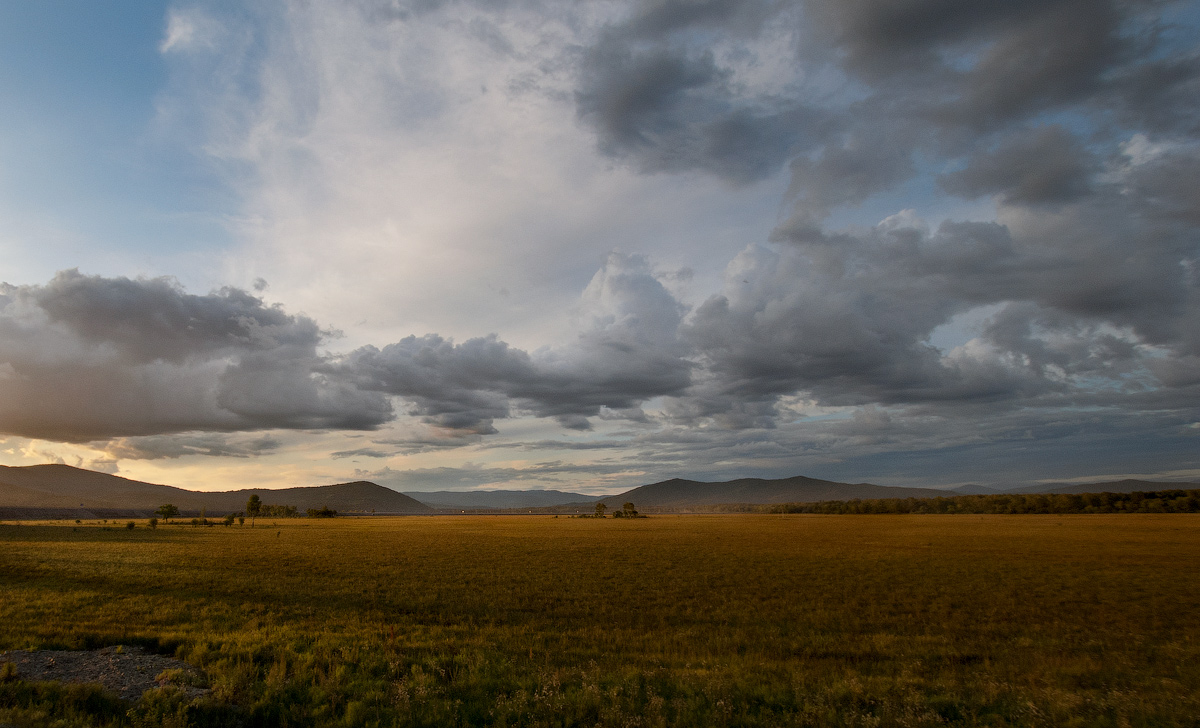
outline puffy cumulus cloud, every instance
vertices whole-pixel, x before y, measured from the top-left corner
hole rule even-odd
[[[342,366],[360,388],[402,396],[411,403],[410,413],[423,417],[429,423],[448,428],[470,430],[483,434],[494,434],[493,420],[509,416],[509,402],[503,391],[513,382],[529,381],[535,374],[527,353],[510,347],[493,335],[456,344],[435,334],[419,337],[411,336],[382,348],[367,346],[352,352]]]
[[[44,285],[0,287],[0,360],[4,365],[0,386],[0,431],[21,436],[72,442],[195,431],[229,431],[280,428],[372,428],[392,418],[391,404],[382,395],[361,392],[322,369],[326,359],[317,349],[327,335],[308,317],[290,315],[238,289],[226,289],[203,296],[186,293],[169,279],[103,278],[66,270]]]
[[[318,350],[329,336],[312,319],[291,314],[239,289],[226,289],[204,296],[188,294],[170,279],[109,279],[65,271],[44,286],[4,286],[0,302],[0,360],[4,362],[0,427],[13,435],[79,442],[113,438],[102,447],[113,457],[131,459],[175,458],[190,455],[249,457],[277,448],[275,439],[236,439],[214,433],[258,429],[373,429],[393,419],[392,399],[400,397],[425,426],[401,431],[371,447],[335,453],[336,457],[382,457],[390,454],[462,446],[494,432],[493,421],[519,414],[553,418],[568,429],[589,429],[593,417],[646,422],[641,404],[655,397],[681,393],[689,386],[692,366],[677,332],[686,310],[664,286],[645,257],[613,254],[586,288],[574,313],[579,329],[573,342],[528,353],[490,335],[457,344],[439,335],[411,336],[380,348],[365,346],[338,357]]]
[[[410,412],[434,427],[493,435],[494,421],[521,412],[555,419],[567,429],[590,429],[589,417],[623,415],[636,420],[646,417],[638,405],[654,397],[681,393],[689,386],[692,363],[685,358],[687,350],[677,333],[685,310],[654,274],[646,258],[613,254],[585,289],[577,314],[581,328],[574,342],[529,353],[512,347],[493,334],[457,344],[438,335],[411,336],[380,349],[369,345],[349,353],[337,369],[361,389],[399,396],[411,404]]]
[[[775,246],[752,245],[729,265],[724,291],[702,303],[683,328],[684,338],[696,348],[703,372],[689,396],[669,404],[668,411],[682,421],[722,416],[730,426],[755,427],[775,419],[774,401],[784,395],[807,391],[820,402],[835,405],[996,402],[1014,408],[1064,396],[1105,398],[1174,386],[1176,407],[1196,407],[1198,392],[1188,385],[1200,311],[1200,292],[1194,272],[1200,246],[1195,227],[1176,216],[1159,214],[1160,200],[1130,190],[1140,171],[1115,174],[1073,204],[1042,205],[1058,196],[1059,182],[1004,201],[998,223],[945,222],[932,231],[911,215],[897,215],[870,229],[827,233],[800,219],[778,229]],[[929,343],[933,331],[964,312],[999,305],[975,339],[952,351],[941,351]]]
[[[827,405],[925,407],[977,413],[1028,408],[1048,414],[1067,400],[1184,409],[1197,406],[1192,363],[1200,311],[1195,270],[1200,253],[1193,174],[1196,140],[1180,121],[1193,103],[1178,92],[1196,84],[1196,41],[1172,34],[1162,7],[1120,2],[971,3],[913,0],[889,3],[810,0],[802,5],[803,30],[797,58],[815,68],[829,69],[846,82],[822,108],[840,113],[843,123],[791,159],[793,214],[772,236],[773,245],[752,244],[728,266],[723,292],[700,304],[682,329],[700,369],[687,396],[667,401],[666,412],[675,422],[761,429],[787,420],[779,398],[802,392]],[[991,195],[997,210],[995,222],[944,222],[933,231],[906,212],[873,227],[828,231],[819,222],[834,209],[863,202],[920,173],[919,159],[942,165],[941,188],[964,198]],[[970,311],[996,310],[974,338],[950,352],[929,343],[934,331]],[[1126,111],[1128,78],[1163,73],[1140,116]],[[663,33],[662,48],[679,44]]]

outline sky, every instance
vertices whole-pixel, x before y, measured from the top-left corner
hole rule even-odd
[[[0,3],[0,465],[66,464],[202,491],[370,480],[399,490],[552,489],[599,495],[669,478],[808,477],[917,487],[1119,479],[1200,480],[1200,10],[1194,2],[1087,0],[668,0],[565,2],[530,0],[266,0],[255,2]]]

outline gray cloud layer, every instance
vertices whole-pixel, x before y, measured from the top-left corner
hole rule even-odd
[[[100,278],[66,270],[44,286],[0,287],[0,431],[24,436],[76,442],[115,437],[184,432],[193,430],[230,431],[275,428],[372,428],[393,417],[386,397],[361,391],[320,369],[326,358],[317,349],[327,335],[308,317],[290,315],[241,290],[229,289],[202,296],[185,293],[169,279]]]
[[[113,451],[172,458],[175,450],[147,437],[179,432],[378,427],[405,412],[441,434],[338,452],[337,457],[381,457],[393,452],[487,441],[501,419],[526,415],[551,418],[568,430],[586,430],[600,417],[651,424],[655,433],[630,438],[640,465],[733,457],[774,463],[803,441],[813,458],[1015,442],[1024,432],[1044,441],[1098,442],[1140,431],[1159,441],[1192,436],[1200,404],[1200,46],[1166,20],[1178,4],[1101,1],[779,0],[659,0],[635,4],[578,50],[571,103],[601,152],[647,174],[701,173],[743,187],[787,170],[793,207],[769,240],[750,245],[728,265],[722,290],[690,307],[679,300],[646,258],[613,254],[582,294],[575,339],[529,352],[491,334],[456,343],[434,332],[336,355],[321,352],[329,337],[317,324],[235,288],[197,297],[164,280],[105,279],[66,271],[46,285],[0,288],[0,431],[72,442],[127,436]],[[994,202],[995,221],[945,221],[932,228],[907,211],[872,227],[830,230],[823,223],[833,211],[893,191],[920,174],[953,197]],[[830,423],[809,423],[795,400],[863,410]],[[253,447],[198,440],[187,451],[242,455]],[[763,65],[784,47],[793,71],[769,74]],[[958,330],[958,345],[939,348],[932,343],[945,329]],[[978,329],[964,335],[962,320],[974,316]],[[652,400],[663,404],[653,418],[642,408]],[[616,457],[603,472],[629,466]]]

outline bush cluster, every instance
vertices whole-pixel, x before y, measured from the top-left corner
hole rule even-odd
[[[929,498],[863,499],[777,504],[765,508],[766,512],[777,513],[854,514],[1057,514],[1110,513],[1200,513],[1200,490],[1166,490],[1128,493],[1064,494],[995,494]]]

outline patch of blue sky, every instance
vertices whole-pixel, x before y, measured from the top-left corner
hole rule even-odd
[[[979,336],[989,319],[1007,306],[1007,301],[976,307],[953,317],[933,330],[927,340],[929,344],[946,353],[962,345]]]
[[[829,230],[874,226],[886,218],[910,208],[935,231],[943,221],[991,221],[995,219],[995,204],[987,196],[976,200],[968,200],[947,195],[937,183],[937,176],[945,170],[940,163],[918,157],[914,161],[915,175],[884,191],[876,193],[858,205],[845,205],[833,211],[825,221],[825,228]]]
[[[1162,11],[1161,35],[1159,36],[1160,44],[1154,58],[1162,58],[1175,53],[1194,53],[1197,37],[1200,32],[1200,4],[1189,0],[1176,3]]]
[[[234,202],[211,166],[153,128],[158,97],[167,80],[167,69],[158,49],[164,31],[166,4],[161,2],[96,3],[79,0],[49,0],[42,2],[0,4],[0,196],[6,201],[6,214],[28,218],[27,230],[51,228],[64,231],[77,247],[80,264],[100,263],[97,252],[152,268],[155,256],[224,247],[230,240],[222,219]],[[47,241],[30,238],[11,238],[4,244],[38,246]],[[35,270],[30,275],[44,278],[44,270]]]
[[[849,420],[853,418],[856,410],[852,408],[845,408],[837,411],[801,416],[792,421],[794,424],[822,422],[841,421]]]

